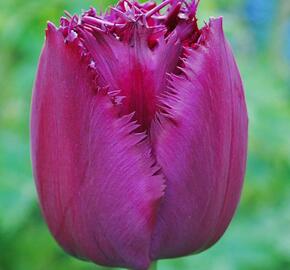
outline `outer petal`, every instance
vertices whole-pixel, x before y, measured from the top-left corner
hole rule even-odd
[[[207,248],[220,238],[227,227],[235,211],[240,195],[245,171],[247,142],[247,115],[241,79],[232,54],[222,30],[222,18],[211,20],[209,26],[203,29],[202,35],[205,40],[205,44],[196,49],[189,51],[189,55],[185,64],[184,75],[178,77],[172,75],[171,88],[162,101],[163,109],[151,130],[153,145],[159,165],[167,179],[166,183],[167,187],[159,212],[157,225],[154,233],[151,253],[152,259],[181,256]]]
[[[129,115],[118,118],[114,107],[107,96],[96,91],[86,60],[80,56],[79,49],[76,42],[65,44],[61,33],[49,24],[46,43],[42,53],[33,97],[31,121],[32,153],[33,169],[43,212],[49,227],[56,239],[66,250],[79,257],[88,259],[103,265],[130,267],[136,269],[146,269],[150,263],[149,252],[151,235],[155,222],[156,207],[163,191],[163,180],[156,172],[149,148],[143,135],[130,134],[136,126],[130,120]]]

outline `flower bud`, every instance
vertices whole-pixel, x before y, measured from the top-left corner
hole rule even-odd
[[[41,55],[33,94],[31,118],[32,161],[35,180],[43,214],[50,230],[57,241],[66,251],[77,257],[89,260],[101,265],[124,267],[143,270],[148,268],[153,260],[183,256],[206,249],[215,243],[225,231],[236,209],[240,196],[245,170],[247,146],[247,115],[242,83],[233,55],[223,32],[221,18],[211,19],[202,29],[198,28],[196,16],[197,2],[187,3],[183,1],[167,0],[158,5],[153,2],[140,3],[121,0],[117,5],[101,16],[92,8],[79,16],[66,14],[58,28],[49,22],[46,34],[46,41]]]

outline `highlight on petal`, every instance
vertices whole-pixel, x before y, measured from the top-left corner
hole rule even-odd
[[[46,43],[42,52],[32,105],[32,154],[35,178],[43,212],[50,229],[57,240],[66,250],[79,257],[89,259],[99,264],[129,267],[136,269],[145,269],[150,265],[149,251],[152,231],[154,227],[158,203],[164,188],[162,175],[159,174],[144,134],[131,133],[137,128],[137,124],[131,121],[132,116],[118,117],[117,111],[108,96],[95,89],[92,82],[95,78],[88,68],[87,60],[79,55],[77,43],[65,44],[61,33],[49,25]]]
[[[222,28],[222,18],[211,20],[208,26],[203,28],[201,38],[204,38],[204,45],[186,51],[188,55],[184,62],[183,73],[179,75],[170,75],[170,85],[167,91],[160,98],[161,109],[151,128],[152,142],[157,161],[165,175],[167,188],[158,213],[158,219],[153,238],[151,254],[153,259],[181,256],[200,251],[212,245],[223,234],[233,215],[239,200],[245,169],[247,145],[247,115],[241,79],[230,49],[225,39]]]

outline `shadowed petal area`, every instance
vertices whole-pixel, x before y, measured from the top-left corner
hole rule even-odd
[[[97,89],[95,72],[89,68],[86,57],[81,57],[77,40],[65,44],[62,33],[49,23],[47,33],[47,39],[42,53],[32,101],[31,128],[33,169],[43,212],[49,227],[58,242],[68,251],[76,256],[94,261],[99,264],[126,267],[137,269],[147,269],[150,263],[149,253],[151,234],[154,228],[158,203],[163,193],[163,178],[158,173],[144,134],[131,133],[137,126],[128,115],[119,117],[108,95]]]
[[[209,24],[202,29],[201,45],[188,50],[182,76],[171,75],[168,91],[161,98],[161,110],[151,129],[152,143],[157,160],[166,178],[166,192],[163,198],[158,215],[158,219],[153,238],[151,253],[152,259],[181,256],[200,251],[208,247],[218,240],[227,227],[233,215],[239,200],[245,170],[247,145],[247,115],[241,79],[230,49],[224,37],[221,18],[211,20]]]

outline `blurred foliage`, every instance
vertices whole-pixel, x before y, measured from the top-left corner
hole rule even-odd
[[[226,234],[213,248],[201,254],[178,259],[159,261],[159,269],[169,270],[173,269],[242,270],[268,270],[290,269],[290,105],[290,2],[286,0],[201,0],[199,11],[200,22],[207,20],[208,16],[224,16],[224,28],[234,50],[244,80],[250,120],[248,166],[244,190],[240,206],[234,219]],[[76,270],[105,269],[95,265],[77,260],[65,254],[56,244],[50,235],[39,211],[31,170],[29,151],[29,118],[31,91],[43,40],[47,19],[57,23],[64,10],[74,13],[93,5],[100,10],[109,5],[111,1],[53,0],[48,1],[40,0],[0,0],[0,183],[0,270],[61,270],[65,269]]]

